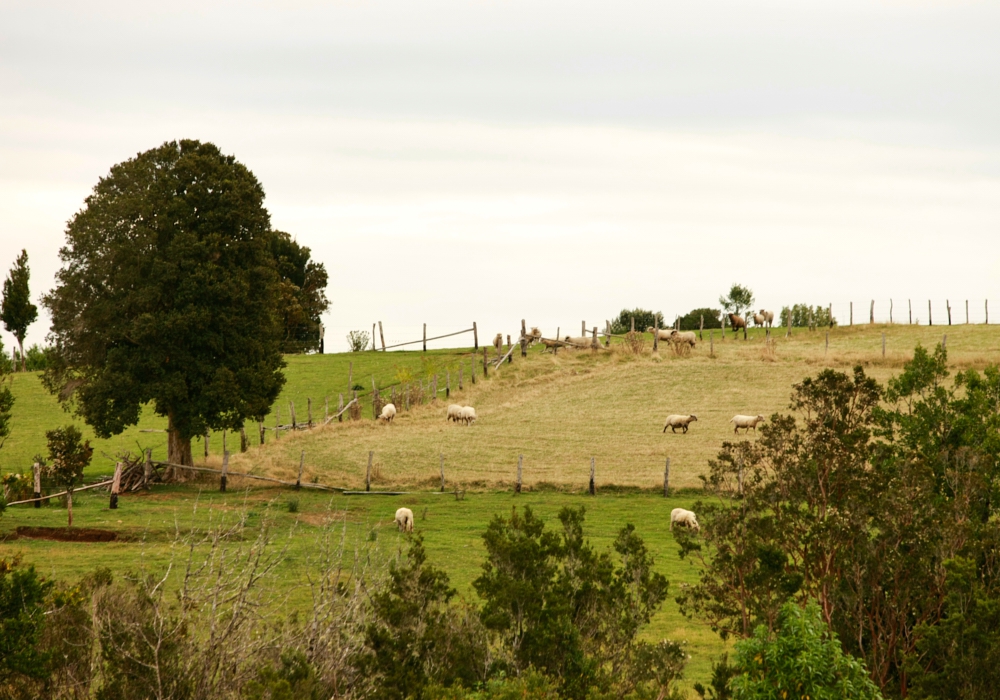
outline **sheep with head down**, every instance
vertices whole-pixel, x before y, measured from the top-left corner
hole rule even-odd
[[[475,422],[477,418],[476,412],[474,408],[470,406],[466,406],[461,408],[461,413],[459,419],[461,421],[468,426]]]
[[[393,403],[387,403],[382,409],[379,419],[384,421],[391,424],[397,412],[396,408]]]
[[[688,345],[692,348],[696,347],[697,340],[697,336],[695,332],[691,331],[684,331],[672,330],[669,336],[669,342],[679,345]]]
[[[399,530],[405,532],[413,532],[414,518],[412,510],[408,508],[402,507],[395,512],[395,521]]]
[[[461,420],[461,416],[462,406],[455,404],[448,405],[446,417],[447,421],[452,422],[450,421],[458,422]]]
[[[661,341],[670,341],[672,333],[674,333],[674,329],[670,328],[666,329],[656,329],[653,327],[647,327],[646,332],[651,334],[656,333],[658,337],[657,339]]]
[[[670,520],[670,529],[673,529],[675,524],[682,526],[687,527],[696,531],[700,530],[700,526],[697,520],[695,512],[681,508],[676,508],[671,511]]]

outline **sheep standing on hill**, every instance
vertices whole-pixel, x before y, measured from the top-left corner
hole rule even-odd
[[[542,337],[542,334],[539,328],[533,326],[530,331],[525,337],[528,342],[529,346],[541,341]]]
[[[774,312],[762,309],[759,311],[759,315],[763,317],[764,322],[766,326],[771,327],[773,324],[774,316]]]
[[[682,428],[682,432],[686,434],[688,431],[689,424],[698,420],[695,415],[668,415],[663,430],[664,434],[669,426],[675,434],[677,428]]]
[[[405,532],[413,532],[414,522],[414,518],[412,510],[402,507],[395,512],[395,521],[399,530]]]
[[[449,422],[452,421],[457,422],[461,419],[461,415],[462,407],[457,404],[450,404],[447,409],[447,415],[446,417]]]
[[[583,336],[576,337],[572,336],[566,336],[562,339],[563,342],[572,347],[582,348],[588,348],[592,346],[593,339],[591,337]]]
[[[697,531],[701,529],[695,514],[693,511],[680,508],[676,508],[671,511],[670,527],[672,530],[675,523],[692,529]]]
[[[756,327],[759,327],[765,324],[765,318],[762,313],[754,313],[752,318]]]
[[[731,313],[727,314],[731,327],[734,332],[740,329],[746,329],[746,321],[742,317]]]
[[[655,332],[658,336],[658,340],[663,341],[671,341],[671,334],[676,331],[673,329],[654,329],[654,327],[648,327],[646,332],[651,333],[651,334]]]
[[[393,420],[397,412],[395,406],[391,403],[387,403],[383,408],[379,417],[380,420],[383,420],[387,423],[391,423]]]
[[[692,348],[696,347],[697,337],[696,332],[690,331],[684,331],[672,330],[668,338],[671,343],[679,345],[687,344]]]
[[[746,433],[750,429],[754,429],[756,431],[757,424],[766,421],[762,415],[751,416],[747,415],[737,415],[732,418],[730,422],[734,424],[734,433],[737,434],[740,428],[744,428]]]
[[[461,413],[459,419],[468,426],[475,422],[477,418],[476,412],[474,408],[470,406],[466,406],[461,409]]]
[[[544,346],[543,352],[548,351],[554,351],[560,347],[564,347],[564,343],[561,340],[547,339],[542,338],[541,342]]]

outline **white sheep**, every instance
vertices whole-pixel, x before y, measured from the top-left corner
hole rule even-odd
[[[674,524],[682,525],[690,528],[696,531],[700,530],[700,526],[697,520],[695,513],[692,511],[680,508],[676,508],[671,511],[670,520],[670,528],[673,529]]]
[[[409,508],[401,507],[395,512],[395,521],[399,530],[406,532],[413,532],[414,522],[413,512]]]
[[[740,428],[744,428],[746,433],[750,429],[754,429],[756,431],[757,424],[766,421],[762,415],[751,416],[747,415],[736,415],[729,421],[734,424],[734,433],[737,434]]]
[[[447,409],[447,415],[446,417],[448,421],[453,421],[458,422],[461,418],[462,407],[457,404],[450,404]]]
[[[672,430],[672,432],[676,432],[677,427],[682,428],[682,432],[686,434],[690,423],[698,420],[695,415],[668,415],[663,430],[664,434],[669,426]]]
[[[687,344],[691,347],[695,347],[697,340],[697,336],[695,332],[691,331],[683,331],[673,330],[669,337],[670,342],[680,345]]]
[[[542,339],[542,333],[539,328],[532,326],[530,333],[526,334],[525,338],[527,339],[529,346],[534,344],[538,342]]]
[[[754,313],[753,316],[754,325],[758,327],[764,325],[765,321],[765,316],[761,313]]]
[[[773,324],[774,316],[774,312],[762,309],[759,311],[759,315],[763,317],[763,322],[770,328]]]
[[[379,418],[387,423],[391,423],[397,413],[396,408],[393,403],[387,403],[383,408],[379,417]]]
[[[654,329],[654,327],[648,327],[646,332],[651,334],[655,332],[658,336],[658,340],[663,341],[669,341],[674,330],[675,329]]]
[[[576,337],[572,336],[565,336],[562,341],[572,347],[581,348],[591,348],[594,338],[585,336]]]
[[[461,408],[461,413],[459,419],[467,425],[470,425],[476,421],[477,417],[475,409],[469,405]]]

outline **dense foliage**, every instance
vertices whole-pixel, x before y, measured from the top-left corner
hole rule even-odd
[[[633,318],[636,332],[645,332],[647,328],[651,327],[660,328],[666,328],[662,312],[655,312],[648,310],[639,308],[631,309],[623,309],[611,322],[611,333],[616,334],[624,334],[631,331]]]
[[[44,382],[63,401],[72,401],[76,410],[100,437],[109,437],[136,423],[143,405],[151,402],[156,413],[168,419],[170,461],[191,465],[190,439],[208,430],[239,429],[246,419],[264,417],[284,382],[282,367],[281,283],[271,246],[274,239],[261,185],[246,167],[210,144],[188,140],[166,143],[111,168],[68,225],[55,289],[42,299],[52,316],[52,346]]]
[[[780,314],[780,326],[787,327],[789,323],[789,316],[791,316],[791,326],[796,327],[805,327],[809,328],[830,327],[836,324],[836,320],[832,319],[829,307],[819,306],[812,306],[805,304],[796,304],[791,307],[783,307]]]
[[[703,318],[705,329],[713,329],[721,327],[721,311],[717,309],[707,308],[697,308],[680,317],[679,322],[679,329],[683,331],[698,331],[701,327]]]
[[[30,271],[27,264],[28,258],[26,250],[22,250],[18,257],[3,284],[2,297],[0,301],[0,318],[3,322],[6,330],[14,335],[21,351],[22,363],[22,371],[25,371],[23,344],[27,329],[37,318],[38,312],[37,307],[31,302],[29,285]]]
[[[280,279],[280,312],[283,330],[282,351],[288,353],[300,353],[318,349],[320,344],[320,318],[330,305],[325,293],[328,276],[324,265],[311,259],[311,249],[299,244],[287,233],[276,231],[272,233],[270,245]]]
[[[754,296],[752,290],[739,284],[734,283],[728,293],[728,294],[719,298],[719,302],[726,313],[732,313],[745,318],[746,312],[752,309],[754,302]]]
[[[721,634],[748,637],[759,624],[773,633],[785,602],[817,600],[824,620],[837,633],[845,650],[863,659],[873,679],[886,696],[905,696],[910,686],[922,687],[921,673],[948,673],[929,664],[911,662],[946,615],[948,561],[959,557],[974,562],[979,592],[995,592],[1000,522],[997,517],[1000,440],[1000,369],[962,372],[949,388],[945,349],[940,347],[932,354],[919,347],[901,374],[883,387],[858,368],[850,375],[827,369],[795,386],[791,406],[799,416],[775,415],[756,442],[725,443],[705,482],[715,499],[696,506],[702,526],[700,534],[678,532],[683,555],[692,557],[702,569],[699,583],[684,590],[678,598],[684,612],[704,618]],[[974,652],[964,661],[971,664],[978,658]]]
[[[90,462],[94,451],[89,442],[84,440],[79,429],[71,425],[63,428],[55,429],[46,432],[48,452],[52,463],[45,468],[56,483],[69,491],[67,495],[68,525],[73,526],[72,506],[72,489],[82,482],[84,471]]]

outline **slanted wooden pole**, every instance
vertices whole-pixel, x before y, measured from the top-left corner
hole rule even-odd
[[[443,452],[440,456],[440,491],[443,493],[445,490],[445,485],[444,462],[444,457]]]
[[[596,495],[595,478],[595,458],[592,456],[590,464],[590,473],[589,492],[591,496]]]
[[[478,336],[477,325],[475,321],[473,322],[474,346],[474,350],[478,350]]]
[[[426,352],[427,348],[426,346],[427,340],[427,336],[426,323],[424,323],[423,326],[423,352]]]
[[[121,490],[122,480],[122,462],[115,462],[115,474],[111,480],[111,503],[108,504],[108,508],[115,511],[118,507],[118,494]]]
[[[946,307],[948,322],[948,326],[952,325],[952,317],[951,312],[950,301],[946,299]]]
[[[669,481],[670,461],[670,457],[666,458],[664,475],[663,488],[663,496],[668,498],[669,494]]]
[[[305,451],[303,450],[300,455],[300,462],[295,487],[296,491],[301,489],[301,485],[302,477],[304,469],[304,461]]]
[[[225,494],[227,487],[227,480],[229,456],[229,452],[224,450],[223,459],[222,471],[220,479],[220,492]]]
[[[382,322],[378,320],[378,326],[380,339],[383,353],[386,349],[384,338]]]
[[[39,463],[35,462],[33,465],[33,498],[40,499],[42,495],[41,490],[41,468]],[[35,500],[34,505],[35,508],[41,508],[41,500]]]
[[[148,490],[152,477],[152,472],[151,449],[147,448],[145,451],[145,456],[143,478],[143,488]]]

